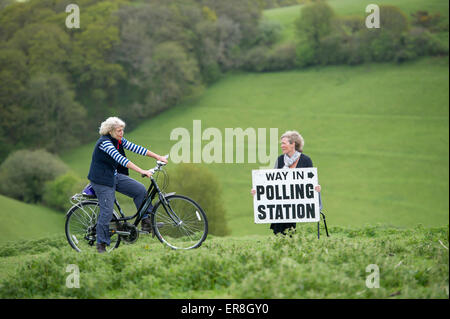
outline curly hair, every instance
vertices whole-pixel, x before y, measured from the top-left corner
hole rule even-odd
[[[109,117],[104,121],[102,122],[100,127],[99,130],[99,134],[102,135],[106,135],[110,133],[115,129],[118,127],[123,127],[123,129],[126,125],[124,121],[117,117]]]
[[[294,143],[295,141],[295,147],[296,151],[303,152],[303,148],[305,143],[303,137],[296,131],[287,131],[281,136],[280,140],[284,138],[287,138],[290,144]]]

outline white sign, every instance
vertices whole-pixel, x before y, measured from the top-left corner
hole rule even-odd
[[[309,222],[319,222],[320,218],[319,193],[314,189],[318,184],[317,168],[298,168],[294,169],[281,169],[259,170],[252,170],[252,175],[253,189],[257,191],[254,196],[254,223],[286,223]]]

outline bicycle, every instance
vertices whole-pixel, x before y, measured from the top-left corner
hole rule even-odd
[[[151,171],[158,177],[159,172],[163,172],[165,176],[165,183],[161,189],[152,175],[145,199],[136,213],[132,216],[126,217],[116,198],[112,219],[109,228],[111,242],[107,250],[109,252],[118,247],[122,241],[129,244],[135,243],[138,239],[140,234],[151,234],[157,237],[159,241],[173,249],[191,249],[200,247],[207,237],[208,231],[208,223],[206,214],[197,202],[186,196],[163,192],[168,184],[168,175],[162,168],[167,164],[158,160],[156,165]],[[96,224],[100,209],[95,194],[85,188],[82,193],[75,194],[71,199],[72,206],[66,214],[65,233],[71,247],[80,252],[96,246]],[[142,218],[157,194],[159,199],[150,213],[152,229],[150,233],[137,228]],[[135,218],[133,223],[128,222]]]

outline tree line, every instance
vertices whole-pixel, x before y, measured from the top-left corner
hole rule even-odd
[[[180,102],[183,98],[195,94],[229,70],[236,67],[236,62],[242,50],[258,44],[261,10],[253,0],[176,0],[133,1],[129,0],[77,0],[80,11],[81,28],[68,30],[65,25],[67,0],[32,0],[21,3],[14,2],[0,9],[0,141],[3,146],[0,151],[0,162],[12,151],[25,148],[40,148],[57,153],[93,139],[97,136],[97,126],[105,117],[113,114],[122,117],[132,129],[142,120]]]
[[[123,118],[131,129],[145,119],[181,102],[185,98],[196,94],[232,69],[258,72],[287,70],[315,65],[338,64],[356,64],[374,61],[404,61],[418,56],[448,54],[448,43],[442,43],[435,33],[448,28],[448,22],[422,11],[413,15],[412,26],[404,12],[392,6],[381,6],[382,29],[366,29],[363,17],[338,17],[325,1],[299,0],[79,0],[81,27],[77,29],[68,29],[65,24],[68,0],[32,0],[21,2],[2,0],[0,4],[0,141],[0,163],[13,151],[21,149],[45,149],[53,153],[58,153],[96,138],[98,125],[106,116],[117,115]],[[281,31],[281,25],[262,19],[262,9],[306,2],[296,22],[297,38],[291,43],[278,44]]]
[[[399,8],[391,5],[379,5],[380,28],[367,28],[364,15],[346,16],[339,16],[326,1],[317,0],[303,6],[301,11],[295,22],[296,40],[279,45],[270,43],[264,46],[260,45],[252,48],[245,53],[243,66],[244,70],[256,72],[277,71],[302,68],[318,65],[333,65],[342,64],[353,65],[372,62],[395,62],[400,63],[423,56],[433,56],[448,55],[448,19],[444,19],[439,13],[432,14],[426,11],[421,10],[414,13],[409,17]]]

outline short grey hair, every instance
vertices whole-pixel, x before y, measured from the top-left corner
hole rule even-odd
[[[287,131],[281,136],[280,140],[284,138],[287,138],[290,144],[294,143],[295,141],[295,150],[301,152],[303,152],[303,148],[305,143],[303,137],[296,131]]]
[[[109,117],[104,121],[102,122],[100,127],[99,130],[99,134],[102,135],[107,135],[118,127],[123,127],[123,129],[126,125],[124,121],[117,117]]]

